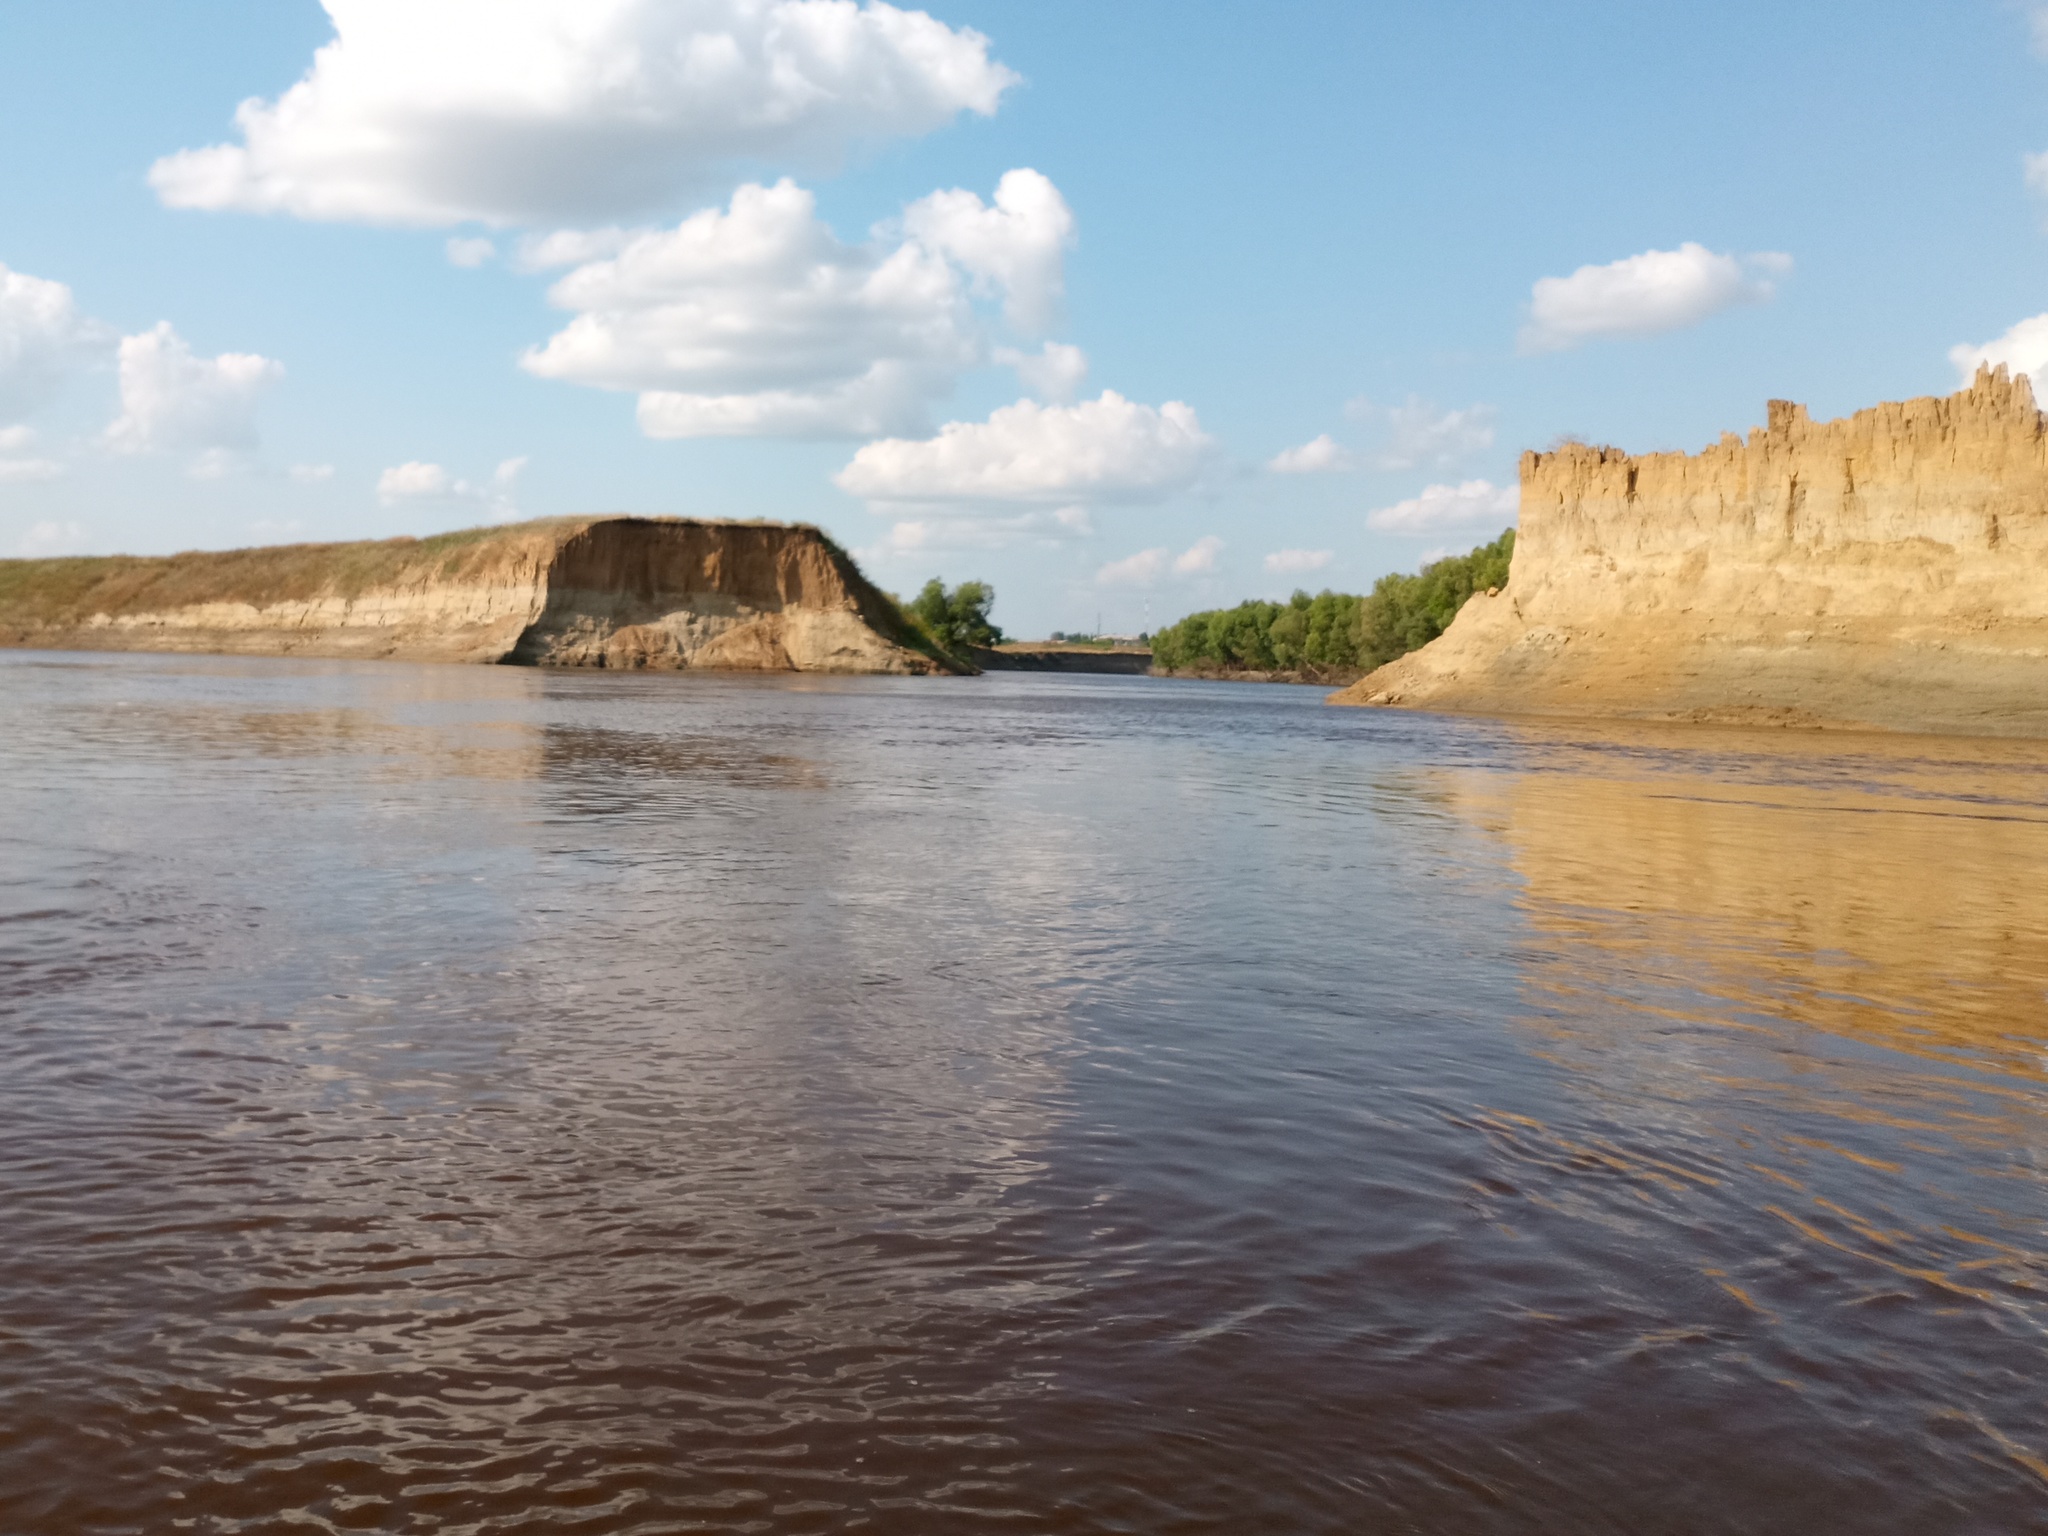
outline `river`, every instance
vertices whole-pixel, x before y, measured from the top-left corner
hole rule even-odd
[[[2048,1524],[2048,745],[1503,722],[1323,707],[1315,689],[1120,678],[758,678],[18,652],[0,654],[0,1532],[624,1532],[2005,1532]]]

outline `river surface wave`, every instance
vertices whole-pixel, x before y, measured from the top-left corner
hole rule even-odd
[[[1605,1532],[2024,1530],[2048,1519],[2048,748],[2028,744],[1488,722],[1322,707],[1313,689],[1112,678],[771,679],[16,653],[0,660],[0,1531],[12,1533]]]

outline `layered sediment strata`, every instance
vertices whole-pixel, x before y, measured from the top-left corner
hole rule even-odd
[[[919,674],[963,669],[926,647],[846,555],[814,528],[800,525],[615,517],[553,520],[412,540],[276,547],[154,558],[116,557],[0,562],[0,643],[19,646],[622,667]]]
[[[2048,736],[2048,428],[2025,379],[1998,369],[1953,396],[1884,404],[1843,419],[1815,424],[1799,404],[1770,401],[1766,426],[1694,454],[1639,455],[1575,444],[1522,457],[1519,531],[1507,588],[1472,598],[1440,638],[1332,696],[1333,702],[1476,712],[1690,719]]]

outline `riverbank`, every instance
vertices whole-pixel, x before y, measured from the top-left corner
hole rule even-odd
[[[1341,688],[1367,675],[1357,667],[1316,667],[1265,670],[1208,666],[1189,666],[1172,668],[1153,668],[1151,675],[1159,677],[1236,682],[1277,683]]]
[[[1151,669],[1154,656],[1149,648],[1093,646],[1053,643],[1022,642],[989,647],[971,647],[970,658],[982,671],[1019,671],[1117,675],[1147,675]]]
[[[54,649],[171,651],[623,668],[926,674],[972,670],[926,641],[837,545],[811,525],[630,517],[548,519],[417,539],[267,547],[155,557],[114,556],[0,561],[0,645]]]

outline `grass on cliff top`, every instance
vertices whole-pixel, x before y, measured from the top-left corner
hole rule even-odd
[[[541,519],[472,528],[421,538],[406,536],[377,541],[261,546],[221,551],[190,551],[168,556],[81,556],[38,559],[0,559],[0,617],[20,624],[79,623],[93,615],[161,611],[199,603],[303,601],[323,596],[349,597],[403,583],[451,579],[489,564],[500,548],[608,519],[605,514]],[[756,520],[742,520],[746,526],[799,526]],[[696,522],[724,523],[736,520],[689,519]]]
[[[453,573],[492,545],[517,541],[561,520],[469,529],[429,537],[343,543],[267,546],[221,551],[190,551],[168,556],[90,556],[0,560],[0,612],[18,621],[61,622],[100,613],[153,611],[206,602],[304,600],[323,595],[350,597],[409,576],[418,579]]]

